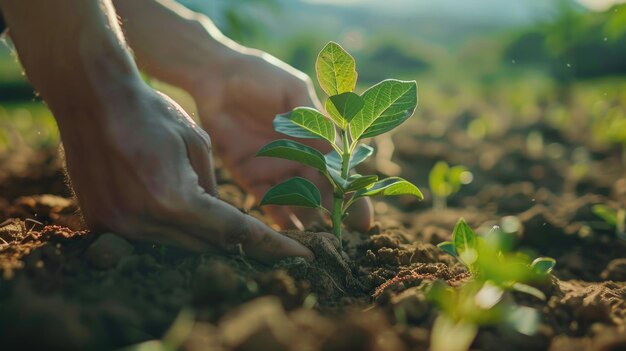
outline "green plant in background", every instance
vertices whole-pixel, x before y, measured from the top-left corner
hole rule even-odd
[[[475,279],[482,281],[488,281],[503,289],[519,291],[536,297],[545,301],[545,295],[539,289],[527,284],[545,279],[551,272],[556,263],[554,259],[547,257],[540,257],[533,260],[526,255],[516,252],[508,252],[503,235],[499,227],[495,227],[484,237],[479,237],[464,220],[460,219],[453,230],[452,242],[444,242],[437,244],[439,248],[456,258],[467,267]]]
[[[456,166],[450,167],[445,161],[439,161],[432,168],[429,175],[429,184],[433,199],[433,206],[435,210],[442,211],[447,208],[447,198],[459,191],[462,185],[469,184],[472,180],[472,174],[463,166]]]
[[[430,351],[465,351],[469,349],[481,326],[494,326],[512,329],[522,334],[533,335],[538,329],[540,318],[538,311],[532,308],[524,306],[518,306],[509,299],[504,298],[505,291],[490,282],[486,282],[474,280],[469,282],[458,288],[454,288],[440,281],[434,282],[430,287],[427,293],[428,300],[434,303],[440,312],[435,321],[431,331]]]
[[[606,223],[610,226],[615,229],[616,236],[626,241],[626,209],[624,208],[614,209],[608,206],[600,204],[597,204],[592,207],[592,211]]]
[[[593,121],[592,129],[596,137],[608,143],[620,145],[622,149],[621,153],[623,166],[626,166],[626,115],[620,107],[610,108],[603,116]]]
[[[275,117],[273,125],[276,131],[291,137],[321,139],[329,143],[333,150],[325,155],[316,149],[301,143],[286,139],[274,141],[263,147],[256,155],[292,160],[315,169],[327,178],[333,189],[332,208],[328,209],[322,206],[321,192],[312,182],[300,177],[291,178],[271,188],[262,199],[260,205],[286,205],[318,208],[330,216],[334,233],[341,242],[341,225],[351,205],[360,198],[371,196],[386,196],[411,195],[423,200],[423,195],[416,186],[399,177],[391,177],[381,180],[375,175],[351,174],[351,170],[372,155],[374,149],[360,142],[364,139],[373,137],[389,131],[406,121],[413,113],[417,104],[417,86],[415,81],[385,80],[373,86],[360,95],[354,93],[357,77],[355,61],[339,44],[330,41],[319,53],[316,63],[317,80],[328,97],[325,103],[325,114],[311,107],[298,107],[290,112]]]
[[[434,323],[431,333],[431,351],[464,351],[469,349],[481,326],[490,326],[507,327],[525,335],[532,335],[537,331],[540,319],[538,311],[532,308],[516,305],[513,300],[504,298],[507,291],[516,291],[532,295],[542,300],[546,299],[545,294],[528,283],[545,281],[552,271],[556,263],[554,259],[547,257],[541,257],[531,260],[528,256],[518,252],[510,252],[507,238],[497,226],[484,236],[478,236],[464,220],[460,218],[453,231],[452,241],[439,243],[438,247],[456,258],[469,269],[472,275],[471,280],[456,289],[441,282],[435,282],[427,293],[429,300],[434,302],[440,312]]]

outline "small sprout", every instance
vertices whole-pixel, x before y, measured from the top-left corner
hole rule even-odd
[[[452,242],[443,242],[437,245],[440,249],[453,256],[466,266],[472,271],[473,269],[473,263],[477,260],[478,237],[465,221],[462,217],[456,224],[452,234]]]
[[[544,293],[540,290],[530,285],[517,282],[515,282],[510,285],[510,289],[533,296],[540,300],[545,301],[546,297]]]
[[[453,231],[452,241],[461,262],[465,264],[471,270],[478,257],[478,240],[476,235],[472,229],[467,224],[464,219],[460,219],[456,225]]]
[[[506,314],[506,322],[511,326],[518,332],[525,335],[530,336],[534,335],[538,331],[540,322],[540,316],[537,310],[530,307],[524,306],[513,306]]]
[[[324,113],[309,107],[298,107],[289,112],[276,116],[272,124],[276,131],[291,137],[307,139],[321,139],[329,143],[333,150],[325,155],[311,147],[292,140],[275,140],[258,151],[257,156],[274,157],[295,161],[315,169],[327,178],[333,188],[333,205],[331,209],[323,208],[320,192],[315,185],[303,178],[292,178],[271,188],[261,200],[261,205],[284,205],[317,208],[327,213],[331,219],[334,233],[341,242],[341,225],[351,205],[362,197],[411,195],[423,200],[422,192],[414,185],[397,176],[379,180],[377,175],[350,174],[352,170],[373,154],[373,148],[362,143],[363,139],[369,138],[388,132],[406,121],[413,113],[417,105],[417,85],[415,81],[385,80],[368,89],[361,96],[355,93],[357,78],[355,61],[343,48],[331,41],[319,53],[316,63],[317,79],[322,89],[328,96]]]
[[[460,189],[462,185],[471,183],[473,179],[472,173],[468,171],[466,167],[462,166],[458,166],[450,167],[445,161],[439,161],[433,167],[429,175],[429,184],[433,199],[433,206],[435,210],[442,211],[446,209],[447,205],[447,198],[453,194],[457,193]]]
[[[443,251],[458,259],[458,256],[455,247],[454,243],[447,241],[446,241],[438,244],[437,247]]]
[[[467,267],[476,280],[489,281],[506,290],[513,290],[529,294],[542,300],[546,299],[545,293],[527,283],[543,279],[552,272],[556,262],[553,258],[545,257],[540,257],[531,262],[531,258],[519,252],[508,252],[507,246],[503,245],[506,241],[502,239],[504,234],[497,225],[484,238],[477,235],[464,219],[460,219],[453,230],[452,241],[438,244],[440,249],[456,258]]]
[[[539,257],[534,260],[531,264],[531,268],[538,274],[543,276],[548,275],[552,272],[553,269],[556,264],[556,260],[552,258],[548,257]]]
[[[538,329],[540,318],[538,311],[534,309],[514,304],[511,299],[504,298],[504,289],[493,282],[485,281],[471,280],[460,287],[454,288],[439,281],[433,283],[427,293],[428,299],[433,302],[440,312],[436,319],[431,332],[431,341],[430,350],[437,351],[465,351],[469,349],[481,326],[505,327],[526,335],[533,335]]]

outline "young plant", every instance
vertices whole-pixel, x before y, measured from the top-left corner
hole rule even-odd
[[[593,213],[599,217],[603,219],[603,221],[613,228],[615,228],[615,235],[623,240],[626,240],[626,209],[622,208],[616,210],[608,206],[600,204],[595,204],[592,208]]]
[[[551,272],[556,263],[553,258],[545,257],[539,257],[533,261],[528,257],[520,253],[508,252],[502,242],[502,234],[497,226],[485,237],[479,237],[464,220],[460,219],[453,230],[452,242],[444,242],[437,244],[439,248],[456,258],[467,267],[476,280],[491,282],[504,289],[522,292],[536,297],[542,300],[546,299],[545,294],[538,289],[527,284],[545,279]]]
[[[442,211],[446,209],[447,205],[447,198],[453,194],[459,191],[463,184],[469,184],[472,180],[472,174],[463,166],[458,166],[450,167],[445,161],[438,161],[433,167],[429,175],[429,183],[433,199],[433,206],[435,210]]]
[[[488,281],[471,280],[458,288],[454,288],[442,282],[437,281],[433,283],[427,293],[428,300],[432,301],[440,312],[435,321],[431,331],[430,350],[435,351],[467,351],[478,333],[479,327],[484,326],[505,327],[526,335],[533,335],[538,330],[540,319],[539,312],[532,308],[524,306],[518,306],[509,299],[503,298],[505,291],[500,287]]]
[[[330,42],[319,53],[316,63],[317,79],[323,91],[328,95],[323,112],[310,107],[298,107],[290,112],[276,116],[272,124],[276,131],[291,137],[321,139],[329,143],[333,150],[325,155],[311,147],[295,141],[286,139],[274,141],[262,148],[256,155],[292,160],[315,169],[327,178],[333,189],[332,208],[328,209],[322,206],[321,194],[317,187],[309,181],[300,177],[291,178],[271,188],[262,199],[260,205],[286,205],[318,208],[330,216],[334,233],[341,242],[341,225],[351,205],[361,197],[411,195],[422,199],[423,195],[417,187],[402,178],[392,177],[381,180],[375,175],[351,174],[351,170],[372,155],[373,148],[361,143],[362,139],[370,138],[387,132],[400,125],[412,115],[417,105],[417,86],[415,81],[385,80],[373,86],[360,95],[354,92],[357,79],[355,60],[338,44]]]

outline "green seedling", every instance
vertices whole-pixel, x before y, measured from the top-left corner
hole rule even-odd
[[[480,326],[493,326],[506,327],[526,335],[531,335],[537,332],[540,319],[537,311],[531,308],[514,304],[511,299],[504,299],[505,290],[492,282],[473,280],[456,289],[438,281],[433,283],[427,293],[428,299],[433,302],[440,312],[434,323],[431,333],[431,340],[430,351],[465,351],[469,349],[478,332]]]
[[[415,81],[385,80],[373,86],[360,95],[354,92],[357,80],[355,61],[340,45],[330,41],[319,53],[316,63],[317,79],[323,91],[328,95],[323,112],[309,107],[298,107],[288,113],[277,115],[272,124],[276,131],[294,138],[307,138],[324,140],[332,147],[332,151],[325,155],[316,149],[296,141],[283,139],[271,142],[258,152],[257,156],[275,157],[295,161],[315,169],[327,178],[333,189],[332,207],[328,209],[322,206],[321,192],[312,182],[300,177],[291,178],[271,188],[261,200],[261,205],[286,205],[316,208],[328,214],[332,222],[333,232],[341,242],[342,222],[352,204],[361,197],[411,195],[423,199],[421,191],[414,185],[399,177],[391,177],[381,180],[375,175],[350,174],[352,170],[373,154],[373,148],[362,143],[364,139],[373,137],[389,131],[400,125],[412,115],[417,105],[417,86]]]
[[[437,245],[440,249],[453,256],[466,266],[476,280],[483,281],[489,281],[504,289],[522,292],[536,297],[542,300],[546,299],[545,294],[538,289],[528,284],[532,282],[544,280],[552,271],[556,263],[554,259],[547,257],[539,257],[533,261],[527,256],[520,253],[507,252],[503,243],[503,235],[497,226],[484,237],[479,237],[464,220],[460,219],[454,228],[451,242],[443,242]]]
[[[621,153],[623,166],[626,166],[626,115],[621,108],[614,108],[607,111],[607,113],[600,118],[594,121],[592,128],[597,137],[611,144],[621,145],[622,151]]]
[[[615,228],[615,232],[616,236],[626,241],[626,209],[622,208],[616,210],[608,206],[600,204],[595,204],[592,208],[593,213],[599,217],[606,223],[613,228]]]
[[[469,184],[472,180],[472,174],[463,166],[456,166],[450,167],[445,161],[439,161],[432,168],[429,175],[429,184],[433,199],[433,206],[435,210],[445,210],[447,206],[447,198],[459,191],[462,185]]]

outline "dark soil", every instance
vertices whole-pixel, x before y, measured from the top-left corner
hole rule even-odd
[[[541,124],[511,130],[507,135],[474,140],[454,128],[442,139],[420,133],[422,121],[412,121],[395,135],[396,161],[406,177],[427,191],[427,171],[438,159],[468,166],[476,180],[450,199],[447,212],[434,212],[428,199],[421,203],[403,197],[376,204],[378,224],[370,233],[345,232],[344,252],[338,253],[336,242],[316,233],[326,229],[321,225],[306,233],[286,232],[312,249],[318,259],[310,264],[301,259],[288,259],[268,267],[241,255],[194,254],[167,247],[128,242],[112,233],[93,234],[83,229],[76,204],[69,196],[54,152],[31,153],[16,170],[10,157],[0,157],[0,273],[0,346],[8,350],[108,350],[141,343],[154,349],[219,350],[347,350],[427,350],[436,310],[426,301],[422,287],[438,279],[457,286],[470,278],[466,270],[434,245],[449,238],[455,222],[462,216],[475,228],[508,225],[517,236],[517,248],[558,259],[551,284],[542,288],[549,298],[546,302],[515,294],[518,303],[538,308],[543,313],[539,334],[529,337],[500,328],[482,328],[472,348],[476,350],[626,350],[626,245],[590,209],[595,203],[626,205],[626,175],[614,150],[587,145],[593,152],[588,174],[576,180],[570,177],[571,153],[582,141]],[[562,148],[560,159],[532,156],[524,149],[525,135],[536,129]],[[241,209],[252,201],[221,172],[222,196]]]

